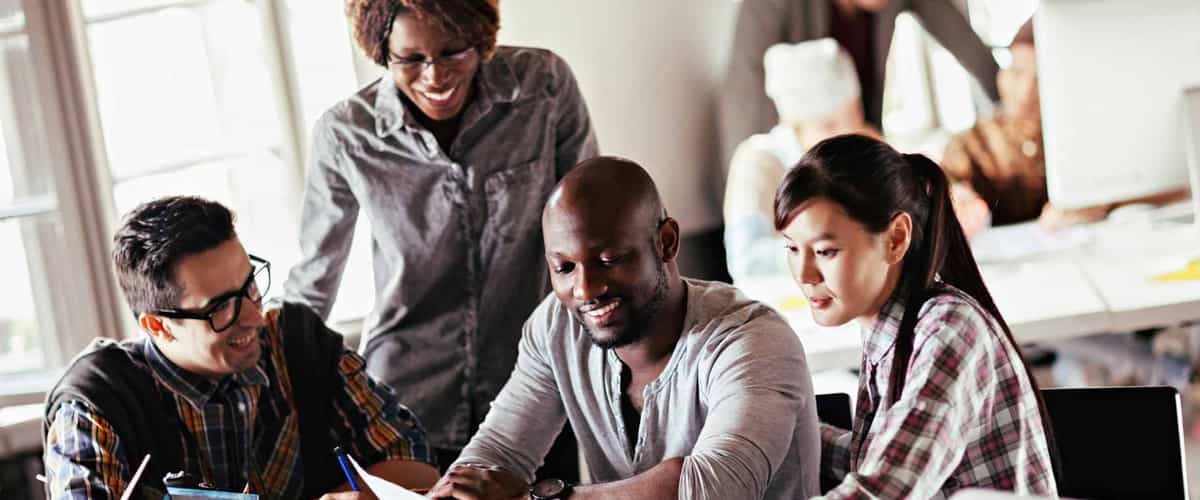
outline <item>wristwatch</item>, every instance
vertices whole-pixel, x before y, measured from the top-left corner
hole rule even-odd
[[[560,500],[567,499],[571,492],[572,486],[560,479],[543,479],[532,485],[529,492],[531,500]]]

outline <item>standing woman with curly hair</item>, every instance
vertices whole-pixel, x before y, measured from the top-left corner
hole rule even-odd
[[[364,325],[363,352],[369,373],[393,386],[402,401],[417,413],[443,466],[448,465],[470,438],[514,367],[522,323],[549,290],[540,231],[541,209],[554,184],[578,162],[596,155],[597,147],[589,115],[570,68],[560,57],[545,49],[495,46],[499,20],[497,0],[348,0],[347,12],[357,44],[371,60],[389,70],[386,75],[330,108],[315,125],[306,180],[300,239],[302,258],[289,274],[286,298],[307,304],[326,318],[334,302],[360,212],[370,222],[376,302]]]
[[[1052,462],[1052,436],[1037,385],[982,279],[951,204],[947,178],[937,164],[922,155],[901,154],[883,142],[860,135],[842,135],[821,142],[805,154],[780,185],[775,196],[775,226],[786,237],[790,270],[809,302],[815,322],[828,327],[858,320],[864,347],[853,430],[822,424],[821,475],[839,482],[824,498],[944,498],[964,487],[1014,490],[1020,494],[1054,495],[1056,491]]]

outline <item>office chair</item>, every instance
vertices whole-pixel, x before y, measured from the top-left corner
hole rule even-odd
[[[850,395],[845,393],[829,393],[816,395],[817,414],[820,421],[834,425],[840,428],[850,430],[852,425],[852,416]]]
[[[840,428],[849,430],[853,428],[850,395],[843,393],[816,394],[817,413],[819,421],[831,424]],[[841,482],[821,474],[820,481],[820,489],[823,494],[835,487]]]
[[[1047,389],[1042,391],[1061,459],[1057,492],[1062,496],[1092,499],[1143,498],[1187,499],[1186,465],[1182,426],[1180,394],[1173,387],[1159,386],[1136,387],[1068,388]]]

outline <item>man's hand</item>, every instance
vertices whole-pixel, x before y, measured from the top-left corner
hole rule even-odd
[[[437,499],[478,500],[518,500],[528,498],[529,485],[513,474],[499,468],[474,465],[460,465],[449,470],[430,491],[427,497]]]

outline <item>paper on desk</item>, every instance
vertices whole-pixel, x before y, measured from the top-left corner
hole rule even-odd
[[[1152,276],[1151,281],[1156,282],[1191,281],[1200,281],[1200,259],[1194,259],[1187,264],[1183,269]]]
[[[423,500],[425,497],[384,479],[370,474],[363,468],[358,463],[354,458],[347,456],[358,475],[367,486],[378,498],[391,500],[395,499],[400,500]]]
[[[1076,248],[1090,241],[1093,235],[1092,229],[1084,225],[1067,227],[1051,232],[1044,229],[1035,221],[988,228],[975,236],[970,242],[975,259],[980,263],[1009,261],[1062,252]]]

